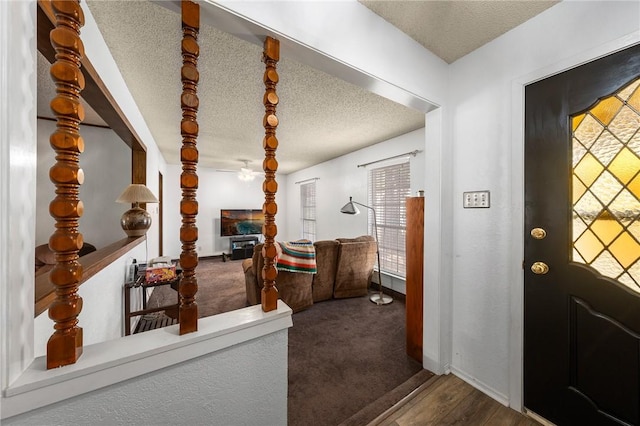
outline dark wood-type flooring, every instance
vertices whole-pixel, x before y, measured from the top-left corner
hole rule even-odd
[[[398,404],[371,422],[369,426],[446,425],[480,425],[503,426],[540,426],[539,423],[499,403],[452,374],[444,376],[435,376]]]

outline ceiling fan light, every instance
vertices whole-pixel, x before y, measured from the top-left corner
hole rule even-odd
[[[250,169],[242,168],[240,173],[238,173],[238,178],[243,181],[248,182],[248,181],[252,181],[255,179],[255,175],[253,173]]]

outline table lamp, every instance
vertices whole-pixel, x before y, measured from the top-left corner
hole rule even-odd
[[[115,201],[119,203],[130,203],[134,205],[121,216],[121,225],[128,237],[136,237],[145,235],[151,224],[151,216],[147,211],[139,206],[139,203],[158,203],[157,199],[151,191],[143,184],[130,184]]]

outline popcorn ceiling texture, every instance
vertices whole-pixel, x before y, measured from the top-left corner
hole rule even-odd
[[[559,2],[546,0],[512,1],[508,0],[470,1],[399,1],[357,0],[361,3],[401,30],[448,63],[451,63]]]

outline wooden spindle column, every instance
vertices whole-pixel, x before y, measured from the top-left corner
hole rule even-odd
[[[196,216],[198,212],[198,204],[196,198],[196,191],[198,187],[198,177],[196,171],[198,159],[198,151],[196,145],[198,132],[197,113],[199,105],[199,101],[196,90],[199,78],[197,67],[197,62],[199,54],[199,46],[197,40],[199,30],[200,14],[199,5],[191,1],[182,1],[182,28],[183,32],[182,49],[183,65],[181,69],[181,77],[183,89],[181,97],[181,105],[183,116],[181,123],[182,144],[181,151],[182,172],[180,180],[182,192],[180,210],[182,217],[182,225],[180,231],[180,237],[182,244],[182,251],[180,257],[180,262],[183,272],[183,276],[179,286],[180,302],[179,315],[180,335],[197,331],[198,309],[195,297],[197,290],[197,280],[195,274],[198,258],[196,250],[196,244],[198,237],[198,230],[196,226]]]
[[[263,205],[263,210],[265,217],[265,223],[263,227],[263,233],[265,238],[262,253],[264,260],[264,265],[262,273],[263,285],[261,296],[261,303],[263,311],[268,312],[277,308],[278,292],[276,286],[277,269],[275,265],[276,249],[274,240],[277,233],[277,227],[275,223],[275,216],[277,212],[275,197],[277,190],[277,184],[275,177],[278,165],[275,155],[278,144],[276,136],[276,130],[278,123],[278,119],[276,115],[276,108],[279,99],[276,93],[276,87],[279,78],[276,68],[279,57],[279,41],[270,37],[266,37],[264,45],[263,58],[266,68],[263,78],[265,86],[265,93],[263,99],[263,103],[265,107],[265,114],[263,120],[263,125],[265,129],[265,136],[263,142],[265,153],[263,168],[265,172],[265,179],[263,183],[263,191],[265,195],[265,201]]]
[[[79,187],[85,178],[79,164],[79,155],[84,149],[84,142],[79,133],[79,126],[84,117],[85,113],[78,96],[86,83],[80,69],[84,48],[80,36],[80,29],[84,24],[84,16],[78,1],[53,1],[51,5],[57,21],[55,27],[50,34],[50,41],[56,52],[56,60],[50,68],[50,74],[56,86],[56,97],[51,101],[50,106],[57,119],[57,128],[50,138],[50,143],[56,154],[56,162],[50,169],[50,178],[55,186],[55,197],[49,206],[50,214],[55,220],[55,230],[49,240],[49,246],[55,253],[56,263],[49,276],[55,287],[56,300],[49,306],[49,316],[54,322],[54,332],[47,342],[47,369],[55,368],[75,363],[82,354],[83,339],[82,330],[77,324],[82,307],[82,299],[78,294],[78,284],[82,277],[82,267],[78,261],[78,253],[83,244],[83,237],[78,231],[78,221],[83,212],[83,205],[79,198]]]

